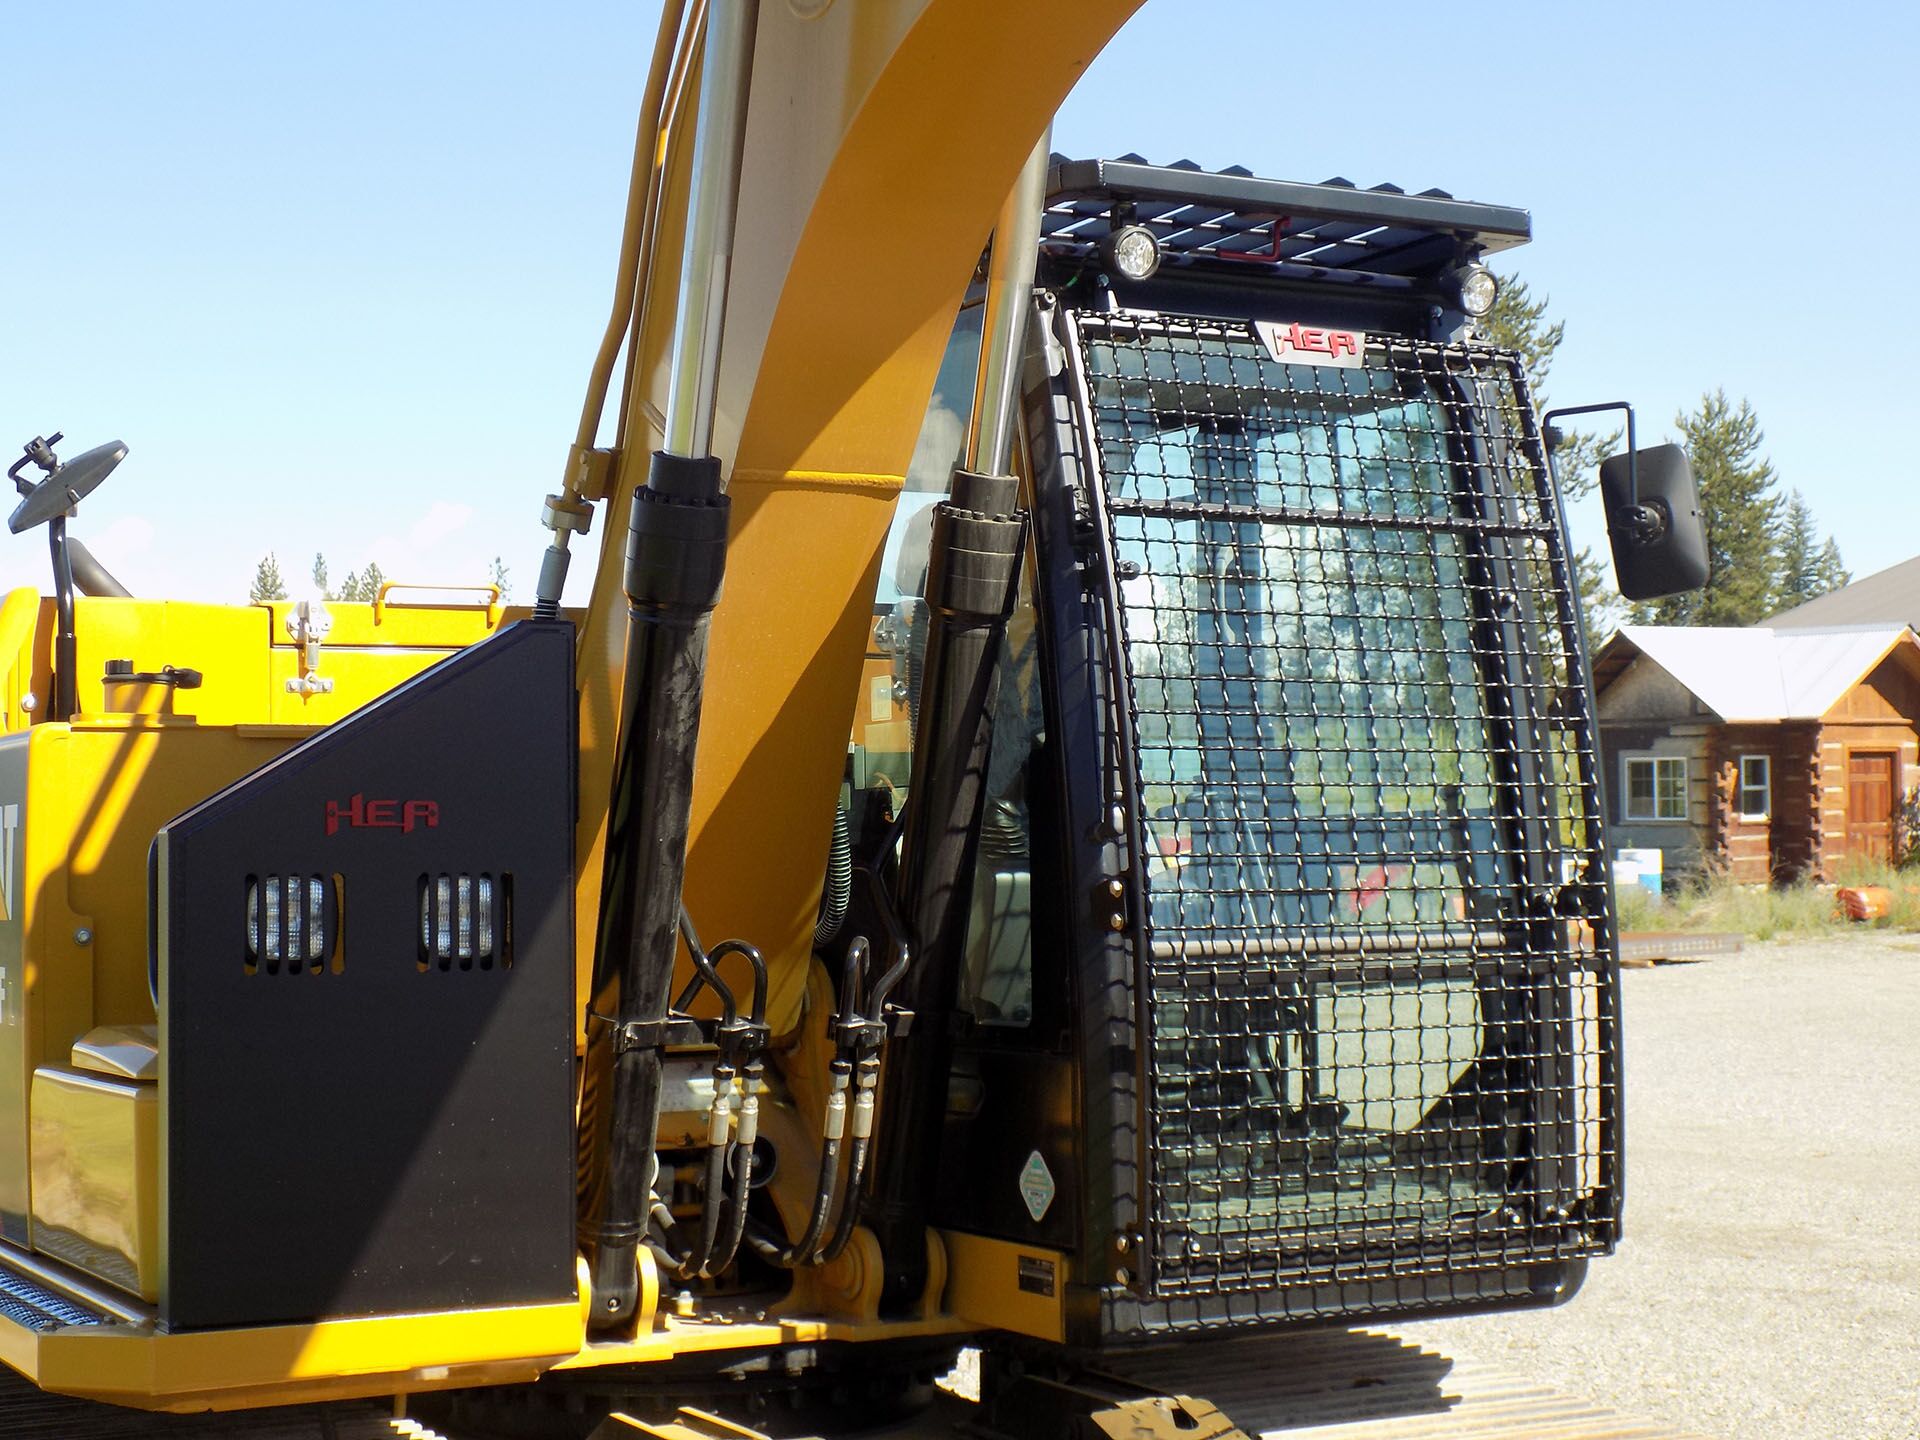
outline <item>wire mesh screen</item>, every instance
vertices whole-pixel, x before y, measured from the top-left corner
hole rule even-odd
[[[1616,1232],[1614,1018],[1592,744],[1562,538],[1516,360],[1504,352],[1367,337],[1321,364],[1293,363],[1251,326],[1108,315],[1079,321],[1132,693],[1131,735],[1147,894],[1140,980],[1148,1048],[1146,1291],[1161,1298],[1249,1291],[1277,1294],[1281,1314],[1320,1314],[1445,1301],[1450,1277],[1605,1250]]]

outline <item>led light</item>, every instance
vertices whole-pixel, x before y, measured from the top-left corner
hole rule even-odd
[[[1491,271],[1479,264],[1467,264],[1448,272],[1446,280],[1461,310],[1470,317],[1479,318],[1488,313],[1494,305],[1498,292],[1498,281]]]
[[[496,961],[508,963],[503,942],[505,929],[504,878],[487,873],[422,876],[420,887],[420,964],[423,969],[434,963],[441,969],[471,969],[477,961],[482,969],[491,968]]]
[[[271,973],[279,973],[283,964],[291,974],[320,969],[332,951],[338,922],[338,902],[333,886],[324,876],[270,875],[249,878],[245,900],[249,970],[263,966]]]
[[[1143,226],[1130,225],[1113,232],[1104,243],[1104,251],[1109,264],[1126,278],[1137,281],[1147,279],[1155,273],[1160,262],[1160,248],[1153,234]]]

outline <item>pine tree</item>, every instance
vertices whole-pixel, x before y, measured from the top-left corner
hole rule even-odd
[[[1743,399],[1737,407],[1718,389],[1703,396],[1699,408],[1676,417],[1698,489],[1707,536],[1711,574],[1705,589],[1636,605],[1632,613],[1640,624],[1751,626],[1773,612],[1782,590],[1780,568],[1784,525],[1783,502],[1774,491],[1776,472],[1759,450],[1764,437],[1750,404]]]
[[[495,556],[489,570],[489,581],[499,588],[500,600],[503,604],[510,601],[512,588],[509,579],[510,568],[504,562],[503,557]]]
[[[1849,583],[1851,576],[1842,563],[1838,547],[1831,537],[1819,542],[1810,509],[1799,492],[1794,491],[1786,498],[1778,554],[1779,575],[1777,605],[1781,609],[1797,606]]]
[[[322,599],[329,600],[336,598],[329,586],[329,570],[327,562],[323,554],[315,552],[311,575],[313,586],[316,592]]]
[[[251,603],[288,599],[288,594],[274,553],[270,552],[259,561],[249,594]]]
[[[1844,566],[1840,552],[1834,539],[1829,536],[1817,552],[1813,568],[1817,587],[1816,594],[1824,594],[1850,584],[1852,580],[1851,572]]]
[[[385,575],[376,563],[370,562],[364,571],[356,572],[350,570],[335,590],[327,598],[347,602],[370,602],[377,598],[380,588],[385,582]]]
[[[1812,514],[1801,494],[1796,489],[1786,497],[1782,511],[1778,555],[1778,602],[1780,607],[1789,608],[1814,598],[1818,593],[1814,571],[1818,547]]]
[[[1502,277],[1493,309],[1477,323],[1480,336],[1487,342],[1519,353],[1535,407],[1543,413],[1551,406],[1545,390],[1550,369],[1565,335],[1565,321],[1547,322],[1548,297],[1533,298],[1525,282],[1511,277]],[[1568,500],[1584,496],[1595,484],[1599,459],[1618,444],[1618,433],[1603,438],[1577,431],[1565,431],[1553,458],[1556,473]]]
[[[1548,297],[1533,298],[1525,281],[1503,276],[1492,310],[1478,324],[1479,335],[1487,342],[1519,353],[1535,408],[1542,413],[1550,407],[1545,388],[1551,366],[1565,335],[1565,321],[1548,322]],[[1625,613],[1623,604],[1612,586],[1608,567],[1585,546],[1573,556],[1587,641],[1590,651],[1604,641]],[[1564,431],[1553,455],[1554,471],[1567,498],[1576,499],[1594,488],[1600,458],[1618,446],[1618,432],[1603,438],[1581,431]]]
[[[1575,573],[1589,653],[1594,653],[1627,617],[1628,608],[1612,585],[1608,565],[1596,556],[1590,548],[1583,548],[1574,557]]]

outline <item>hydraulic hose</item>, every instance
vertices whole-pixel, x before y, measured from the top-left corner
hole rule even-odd
[[[714,990],[722,1009],[719,1029],[720,1057],[711,1073],[714,1092],[708,1132],[708,1155],[702,1197],[701,1227],[695,1248],[673,1268],[684,1278],[709,1278],[724,1271],[734,1260],[742,1237],[753,1169],[752,1149],[757,1139],[758,1091],[763,1069],[758,1053],[764,1041],[768,978],[764,959],[755,947],[735,939],[724,942],[709,953],[702,946],[689,914],[682,908],[679,928],[697,972],[674,1001],[672,1012],[685,1013],[702,987]],[[740,1024],[734,994],[719,972],[717,962],[731,953],[744,957],[752,968],[753,986],[749,1019]],[[732,1110],[736,1057],[743,1059],[740,1109]],[[731,1196],[724,1179],[731,1172],[736,1178]]]
[[[871,1134],[875,1108],[875,1093],[879,1077],[878,1057],[869,1056],[862,1059],[857,1067],[851,1128],[852,1140],[844,1198],[832,1238],[819,1256],[819,1263],[828,1264],[839,1258],[851,1240],[861,1209],[864,1184],[871,1144]]]
[[[878,1038],[870,1039],[856,1066],[854,1107],[852,1121],[853,1141],[845,1199],[832,1239],[820,1257],[821,1263],[830,1263],[839,1257],[850,1241],[863,1207],[865,1177],[870,1152],[881,1067]],[[897,950],[894,962],[875,984],[866,1003],[864,1036],[877,1037],[885,1035],[886,1006],[891,993],[908,974],[911,964],[911,950],[903,942]]]
[[[743,1097],[738,1115],[736,1142],[733,1149],[735,1174],[727,1226],[719,1253],[709,1262],[706,1273],[718,1275],[734,1263],[745,1233],[753,1177],[759,1103],[758,1092],[763,1072],[761,1062],[756,1059],[749,1062],[742,1074]]]
[[[813,940],[815,948],[823,947],[836,937],[844,922],[851,900],[853,876],[853,866],[849,819],[846,806],[841,804],[836,807],[828,869],[823,895],[821,913],[815,928]]]
[[[632,320],[640,308],[642,274],[651,246],[664,97],[685,10],[685,0],[665,0],[656,32],[656,38],[638,118],[611,313],[594,360],[560,497],[563,509],[581,506],[579,457],[593,447],[598,434],[614,364]],[[573,529],[557,526],[543,558],[534,610],[539,619],[556,617],[570,559],[568,547]]]
[[[789,1269],[831,1261],[845,1249],[857,1219],[871,1131],[878,1066],[871,1054],[861,1055],[855,1084],[856,1063],[848,1054],[849,1037],[875,1034],[887,994],[907,971],[905,948],[868,998],[865,1016],[861,1009],[861,991],[869,947],[865,938],[857,935],[849,944],[843,964],[839,1011],[833,1023],[837,1051],[829,1072],[830,1089],[823,1119],[821,1158],[810,1216],[800,1239],[784,1247],[756,1236],[753,1241],[756,1251],[772,1264]],[[834,1237],[824,1252],[819,1249],[832,1215],[848,1118],[850,1090],[852,1094],[853,1143],[849,1157],[849,1177]]]
[[[638,121],[620,249],[614,304],[593,364],[574,443],[582,448],[592,446],[598,433],[615,361],[640,298],[640,274],[651,236],[653,217],[649,203],[656,166],[666,84],[685,10],[685,0],[666,0],[660,17]]]
[[[731,1151],[733,1068],[723,1063],[715,1066],[713,1073],[714,1097],[709,1115],[706,1164],[699,1236],[696,1245],[685,1261],[684,1269],[687,1276],[706,1276],[719,1235],[725,1192],[725,1182]]]
[[[853,1066],[843,1058],[837,1058],[830,1067],[830,1087],[823,1124],[822,1147],[813,1202],[808,1221],[800,1239],[784,1247],[756,1236],[753,1242],[757,1252],[770,1263],[783,1269],[795,1269],[811,1264],[827,1229],[838,1181],[840,1154],[847,1112],[847,1095]]]

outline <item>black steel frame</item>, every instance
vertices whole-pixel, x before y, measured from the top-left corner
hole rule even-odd
[[[1072,1308],[1077,1337],[1092,1344],[1197,1329],[1396,1310],[1546,1303],[1565,1296],[1590,1254],[1605,1253],[1618,1231],[1620,1182],[1614,938],[1600,829],[1600,788],[1591,748],[1590,685],[1561,511],[1516,361],[1478,349],[1474,360],[1508,376],[1523,422],[1516,467],[1531,475],[1531,489],[1511,494],[1490,483],[1488,447],[1513,438],[1478,435],[1470,420],[1461,422],[1453,462],[1487,487],[1473,529],[1493,552],[1522,536],[1543,542],[1556,600],[1552,617],[1525,617],[1553,637],[1575,682],[1559,722],[1582,736],[1574,778],[1587,824],[1576,884],[1560,885],[1525,923],[1540,947],[1572,919],[1591,925],[1596,950],[1583,967],[1595,977],[1605,1041],[1597,1058],[1603,1096],[1599,1213],[1566,1218],[1579,1235],[1451,1268],[1404,1251],[1386,1275],[1351,1274],[1267,1289],[1169,1290],[1156,1265],[1148,1110],[1153,1085],[1148,1044],[1141,1039],[1153,946],[1147,892],[1139,874],[1146,854],[1135,729],[1136,700],[1124,642],[1112,516],[1079,348],[1081,317],[1043,302],[1039,323],[1048,331],[1046,363],[1031,371],[1029,395],[1042,613],[1052,630],[1047,678],[1062,753],[1099,757],[1059,777],[1066,834],[1072,839],[1068,888],[1082,1081],[1082,1246]],[[1452,348],[1393,337],[1382,343],[1417,351],[1445,377]],[[1542,819],[1534,806],[1516,802],[1507,819],[1523,829]],[[1516,664],[1527,664],[1526,648],[1509,636],[1500,648]],[[1454,414],[1474,414],[1471,387],[1456,391]],[[1505,722],[1527,730],[1542,723],[1538,715],[1508,715]],[[1534,781],[1509,774],[1504,791],[1520,796]],[[1470,956],[1466,972],[1498,964]],[[1516,848],[1541,850],[1538,834]]]

